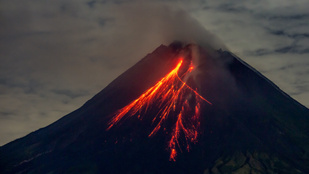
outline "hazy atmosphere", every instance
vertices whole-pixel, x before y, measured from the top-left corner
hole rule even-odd
[[[305,106],[309,108],[309,13],[308,9],[309,1],[305,0],[265,0],[231,1],[227,0],[199,1],[139,1],[71,0],[63,1],[57,0],[49,1],[29,0],[25,1],[9,0],[0,0],[0,129],[0,146],[47,125],[78,108],[107,85],[114,79],[161,44],[168,44],[174,40],[183,40],[188,42],[211,43],[214,48],[228,49],[255,68],[280,87],[285,92]],[[212,34],[216,35],[219,39],[215,38]]]

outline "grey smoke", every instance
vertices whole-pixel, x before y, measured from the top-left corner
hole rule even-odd
[[[153,44],[157,45],[161,44],[165,44],[167,45],[176,40],[189,44],[190,43],[194,43],[217,50],[222,49],[227,50],[226,46],[215,35],[208,31],[196,20],[189,15],[185,10],[178,7],[179,6],[173,7],[166,4],[154,3],[140,3],[136,4],[135,3],[131,4],[123,4],[122,6],[118,7],[119,13],[116,13],[121,21],[120,24],[124,27],[119,27],[117,29],[126,28],[128,34],[135,38],[139,38],[148,44]]]

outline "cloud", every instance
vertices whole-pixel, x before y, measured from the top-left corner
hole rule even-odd
[[[74,91],[67,89],[56,89],[52,90],[52,92],[58,95],[64,95],[70,98],[75,99],[75,98],[83,96],[88,95],[88,92],[86,91]]]
[[[308,20],[308,11],[305,7],[309,5],[309,2],[301,0],[295,1],[248,1],[239,3],[230,1],[208,1],[195,12],[193,14],[201,23],[211,31],[217,34],[230,49],[233,52],[257,69],[277,84],[282,89],[306,106],[309,107],[309,101],[303,96],[308,96],[308,91],[306,90],[309,85],[308,81],[302,79],[308,79],[308,66],[309,60],[305,57],[309,57],[308,48],[308,33],[309,29]]]

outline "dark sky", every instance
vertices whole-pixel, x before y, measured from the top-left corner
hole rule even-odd
[[[250,0],[242,1],[238,0],[186,1],[175,1],[148,3],[146,1],[70,0],[63,1],[59,0],[29,0],[25,1],[15,0],[0,0],[0,146],[15,139],[47,125],[76,109],[101,90],[119,75],[161,44],[168,44],[175,39],[197,41],[202,26],[220,38],[221,42],[210,37],[207,41],[221,48],[226,47],[265,75],[274,82],[282,89],[305,106],[309,107],[309,19],[309,0]]]

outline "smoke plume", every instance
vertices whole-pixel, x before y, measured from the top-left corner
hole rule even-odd
[[[115,33],[131,38],[126,40],[130,45],[134,45],[132,42],[138,45],[138,47],[143,47],[143,45],[147,45],[151,47],[143,50],[152,50],[161,44],[167,45],[176,40],[186,44],[193,43],[197,44],[208,50],[216,50],[220,49],[227,50],[226,46],[214,35],[208,31],[185,11],[185,10],[178,6],[173,7],[163,3],[141,3],[123,4],[115,8],[117,17],[120,21]],[[136,39],[140,41],[140,43],[135,43]],[[125,31],[121,30],[125,28]],[[139,50],[139,48],[133,50]]]

